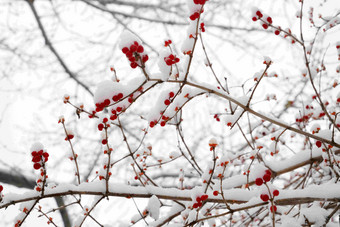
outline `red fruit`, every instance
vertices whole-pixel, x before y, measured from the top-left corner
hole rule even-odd
[[[133,102],[133,98],[129,97],[128,100],[129,103],[132,103]]]
[[[272,24],[272,18],[271,17],[267,17],[267,22],[270,24]]]
[[[115,103],[116,102],[120,99],[117,98],[119,97],[115,95],[115,96],[112,97],[112,99]]]
[[[43,157],[46,158],[50,157],[49,156],[49,155],[46,151],[44,154],[43,152]]]
[[[163,127],[167,124],[165,123],[167,122],[163,121],[160,123],[161,127]]]
[[[164,104],[168,106],[169,104],[170,106],[170,99],[169,101],[168,99],[164,101]]]
[[[132,62],[136,62],[136,58],[135,57],[131,57],[128,59],[132,64]]]
[[[198,207],[201,207],[203,205],[202,202],[199,202],[198,205]]]
[[[319,149],[322,145],[321,141],[316,141],[316,145]]]
[[[256,178],[255,183],[257,186],[261,186],[263,184],[263,180],[260,178]]]
[[[110,120],[114,120],[118,118],[117,117],[116,115],[111,115],[110,118]]]
[[[262,24],[262,26],[264,29],[268,29],[268,25],[266,24]]]
[[[144,51],[144,50],[143,46],[138,46],[137,49],[138,54],[139,53],[143,53]]]
[[[123,98],[123,94],[121,93],[120,93],[117,95],[118,99],[122,99]]]
[[[148,61],[149,58],[148,55],[143,55],[142,60],[144,63]]]
[[[279,35],[280,33],[280,31],[279,30],[275,30],[274,34],[275,32],[275,35]]]
[[[129,58],[133,56],[133,53],[130,51],[129,50],[126,54],[126,57]]]
[[[219,192],[218,191],[214,191],[213,194],[214,196],[218,196]]]
[[[263,16],[261,12],[259,11],[257,11],[256,14],[259,18],[262,18]]]
[[[257,21],[257,17],[252,17],[252,19],[254,22]]]
[[[104,101],[104,105],[107,106],[110,104],[110,100],[109,99],[105,99]]]
[[[139,65],[135,62],[133,62],[130,64],[131,68],[135,68]]]
[[[172,64],[172,63],[171,59],[168,59],[164,62],[166,62],[166,65],[171,66]]]
[[[123,53],[125,54],[130,50],[126,47],[124,47],[122,50]]]
[[[267,174],[271,176],[272,174],[272,172],[268,169],[266,169],[265,172],[265,174]]]
[[[122,111],[122,107],[117,107],[116,110],[117,112],[121,112]]]
[[[41,168],[41,164],[39,163],[35,163],[33,166],[33,168],[37,170]]]
[[[270,211],[273,213],[274,210],[274,214],[277,210],[277,207],[275,205],[270,207]]]
[[[175,63],[177,63],[181,60],[179,58],[175,58]]]
[[[195,14],[191,14],[193,15],[190,15],[189,19],[190,17],[190,20],[195,20],[196,19]],[[195,204],[194,203],[194,205],[195,205]]]
[[[35,156],[31,159],[33,160],[31,161],[36,163],[41,161],[41,156],[40,155],[36,155],[38,156]]]
[[[104,126],[103,124],[98,124],[98,130],[101,131],[103,130]]]
[[[37,154],[36,150],[35,152],[34,150],[31,154],[32,156],[36,156]]]
[[[170,92],[169,95],[170,98],[174,97],[174,92]]]
[[[269,174],[266,174],[263,176],[263,180],[266,182],[270,181],[271,177]]]
[[[208,195],[205,194],[201,196],[201,200],[204,201],[208,199]]]
[[[151,121],[150,123],[150,127],[153,128],[155,125],[154,121]]]
[[[107,121],[109,120],[105,117],[104,119],[103,117],[103,123],[109,122]]]
[[[198,203],[202,201],[201,197],[197,197],[196,200]]]
[[[137,50],[137,46],[133,44],[133,45],[130,46],[130,50],[131,52],[135,52]]]
[[[193,206],[193,208],[196,208],[194,209],[198,208],[198,203],[194,203]]]
[[[43,150],[39,150],[38,153],[38,155],[42,155],[43,154]]]
[[[278,196],[279,195],[279,191],[278,190],[274,190],[273,192],[273,196]]]
[[[102,142],[103,145],[107,144],[107,140],[105,139],[103,139]]]
[[[260,197],[264,202],[268,201],[269,199],[269,195],[265,194],[261,194]]]
[[[4,191],[3,190],[3,186],[1,184],[0,186],[0,192]]]

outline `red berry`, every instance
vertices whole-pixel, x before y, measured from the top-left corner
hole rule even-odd
[[[143,46],[138,46],[137,49],[138,54],[139,53],[143,53],[144,51],[144,50]]]
[[[174,97],[174,92],[170,92],[169,95],[170,98]]]
[[[31,161],[36,163],[41,161],[41,156],[40,155],[36,155],[38,156],[35,156],[31,159],[33,160]]]
[[[103,124],[98,124],[98,130],[101,131],[103,130],[104,126]]]
[[[144,63],[148,61],[149,57],[148,59],[148,55],[143,55],[142,60]]]
[[[218,191],[214,191],[213,194],[214,196],[218,196],[219,192]]]
[[[254,22],[257,21],[257,17],[252,17],[252,19]]]
[[[265,202],[269,200],[269,196],[266,194],[262,194],[261,193],[260,198]]]
[[[272,18],[271,17],[267,17],[267,22],[270,24],[272,24]]]
[[[197,197],[196,200],[198,203],[202,201],[201,197]]]
[[[32,156],[36,156],[37,154],[36,150],[35,152],[34,150],[31,154]]]
[[[115,103],[116,102],[119,100],[118,95],[117,97],[116,95],[112,97],[112,99]]]
[[[41,164],[40,163],[36,163],[32,166],[35,167],[33,168],[37,170],[41,168]]]
[[[130,64],[131,68],[135,68],[139,65],[135,62],[133,62]]]
[[[123,53],[125,54],[130,50],[126,47],[124,47],[122,50]]]
[[[263,180],[260,178],[256,178],[255,183],[257,186],[261,186],[263,184]]]
[[[166,99],[164,102],[164,104],[168,106],[169,104],[170,106],[170,100]]]
[[[111,115],[110,118],[110,120],[114,120],[117,119],[117,115]]]
[[[133,52],[135,52],[137,50],[137,46],[135,45],[131,45],[130,47],[130,51]]]
[[[198,203],[194,203],[193,206],[193,208],[196,208],[194,209],[198,208]]]
[[[271,177],[269,174],[266,174],[263,176],[263,180],[266,182],[270,181]]]
[[[154,121],[151,121],[150,123],[150,127],[153,128],[155,125]]]
[[[262,14],[260,11],[257,11],[256,14],[259,18],[262,18],[263,15]]]
[[[264,29],[268,29],[268,25],[266,24],[262,24],[262,26]]]
[[[322,145],[321,141],[316,141],[316,145],[319,149]]]
[[[275,205],[270,207],[270,211],[273,213],[274,210],[274,214],[277,210],[277,207]]]
[[[133,53],[130,51],[129,50],[126,54],[126,57],[129,58],[133,56]]]
[[[105,139],[103,139],[102,142],[103,145],[107,144],[107,140]]]
[[[267,174],[271,176],[272,174],[272,172],[268,169],[266,169],[265,172],[265,174]]]
[[[117,95],[118,99],[122,99],[123,98],[123,94],[121,93],[120,93]]]
[[[201,196],[201,200],[204,201],[208,199],[208,195],[205,194]]]
[[[3,190],[3,186],[1,184],[0,186],[0,192],[4,191]]]
[[[279,30],[275,30],[274,34],[275,32],[275,35],[279,35],[280,33],[280,31]]]
[[[107,106],[110,104],[110,100],[109,99],[105,99],[104,101],[104,105]]]
[[[49,155],[46,151],[44,154],[43,152],[43,157],[46,158],[50,157],[49,156]]]
[[[167,122],[163,121],[160,123],[161,127],[163,127],[167,124],[165,123]]]
[[[117,107],[116,110],[117,112],[121,112],[122,111],[122,107]]]
[[[274,190],[273,192],[273,196],[278,196],[279,195],[279,191],[278,190]]]

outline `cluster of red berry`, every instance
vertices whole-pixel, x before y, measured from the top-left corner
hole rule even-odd
[[[171,54],[167,57],[164,57],[164,60],[168,66],[170,66],[174,64],[179,62],[181,60],[175,56],[176,55]]]
[[[172,41],[170,40],[166,40],[164,46],[167,47],[171,44],[172,44]]]
[[[197,208],[202,207],[203,203],[202,202],[208,199],[208,195],[204,194],[204,195],[196,197],[196,203],[194,203],[192,207],[196,209]]]
[[[136,41],[134,41],[134,42],[130,47],[126,47],[122,48],[122,51],[126,56],[130,62],[130,64],[131,68],[135,68],[138,66],[142,66],[138,64],[139,59],[141,64],[142,62],[143,64],[148,61],[148,55],[141,55],[144,51],[144,49],[142,45],[138,45],[140,44]]]
[[[32,157],[32,162],[34,163],[33,168],[37,170],[41,168],[43,162],[44,163],[48,161],[49,154],[48,153],[43,151],[44,150],[40,150],[38,151],[34,151],[31,153]]]
[[[269,16],[266,17],[266,19],[262,19],[264,16],[260,10],[257,10],[255,13],[255,15],[253,15],[252,19],[255,23],[257,20],[261,20],[262,22],[262,26],[264,29],[268,29],[268,28],[273,22],[272,18]],[[280,30],[279,30],[277,28],[274,32],[275,35],[279,35],[280,34]],[[279,28],[280,29],[280,26]]]

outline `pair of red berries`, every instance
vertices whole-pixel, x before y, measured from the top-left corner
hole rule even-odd
[[[255,183],[257,186],[261,186],[264,182],[269,182],[271,178],[272,173],[271,172],[271,171],[267,169],[266,171],[265,169],[265,173],[262,178],[256,178]]]
[[[267,194],[261,194],[260,197],[264,202],[267,202],[269,199],[269,195]],[[279,192],[276,188],[273,192],[273,197],[280,195],[279,194]]]

